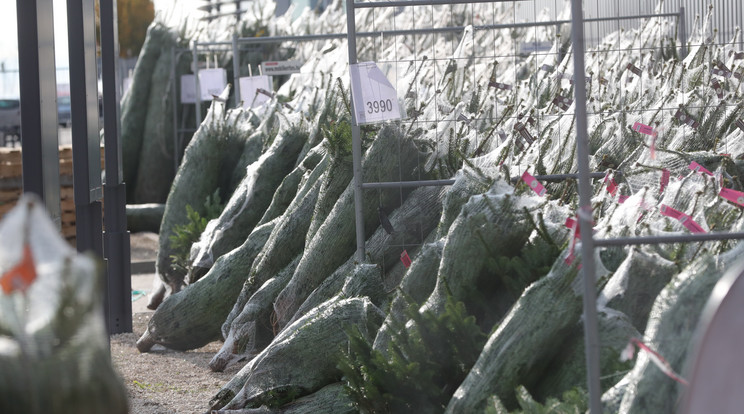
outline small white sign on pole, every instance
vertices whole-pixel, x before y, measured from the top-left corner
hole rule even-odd
[[[282,75],[295,73],[299,73],[303,64],[303,62],[296,60],[292,60],[290,61],[267,61],[261,63],[262,74],[267,75]]]
[[[128,91],[131,86],[132,82],[132,77],[125,77],[123,81],[121,93],[122,96]]]
[[[533,41],[531,42],[526,42],[521,44],[519,48],[520,54],[524,55],[528,55],[534,53],[545,53],[550,51],[553,46],[553,42],[543,41]]]
[[[199,71],[199,81],[201,93],[201,101],[211,101],[213,96],[219,96],[220,94],[225,88],[227,84],[227,73],[225,69],[220,68],[206,69]]]
[[[183,104],[192,104],[196,102],[196,86],[195,75],[191,74],[182,75],[180,79],[181,92],[180,97],[180,102]]]
[[[259,92],[259,88],[265,91],[272,91],[272,84],[270,76],[263,75],[261,76],[243,77],[239,78],[240,95],[243,101],[242,106],[245,108],[257,107],[270,100],[270,96]]]
[[[401,115],[396,90],[374,62],[364,62],[350,65],[351,85],[354,108],[358,125],[391,120],[400,119]]]

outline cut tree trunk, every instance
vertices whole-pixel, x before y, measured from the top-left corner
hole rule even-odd
[[[198,348],[220,337],[220,327],[239,293],[239,288],[249,276],[249,270],[254,260],[264,245],[276,223],[270,222],[254,230],[242,245],[220,259],[210,271],[202,278],[182,291],[168,297],[151,317],[147,330],[137,342],[137,347],[140,352],[148,352],[155,343],[176,350],[186,350]]]

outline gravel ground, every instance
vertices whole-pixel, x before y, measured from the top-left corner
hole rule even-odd
[[[133,301],[133,333],[118,334],[111,337],[111,354],[114,365],[120,374],[128,390],[130,401],[130,413],[135,414],[202,414],[208,412],[208,401],[241,369],[241,364],[234,365],[222,373],[211,372],[208,367],[208,363],[221,346],[221,342],[213,342],[202,348],[186,352],[170,350],[156,344],[149,353],[140,353],[135,346],[136,340],[142,335],[153,312],[146,309],[147,299],[143,297]],[[157,235],[153,233],[135,233],[131,235],[132,261],[143,261],[154,260],[157,249]],[[132,286],[134,290],[149,292],[155,274],[134,274],[132,278]]]
[[[241,368],[240,364],[234,365],[222,373],[211,372],[208,367],[208,363],[221,346],[221,342],[214,342],[200,349],[185,352],[173,351],[157,345],[148,353],[140,353],[135,346],[136,341],[146,328],[151,312],[133,314],[133,333],[118,334],[111,337],[111,354],[114,365],[122,377],[128,391],[130,400],[130,413],[135,414],[202,414],[208,412],[208,402],[220,389]]]

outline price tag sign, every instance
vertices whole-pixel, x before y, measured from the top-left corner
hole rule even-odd
[[[698,163],[694,161],[692,161],[688,167],[689,169],[694,171],[698,173],[702,173],[706,174],[713,177],[713,173],[708,170],[704,167]]]
[[[409,268],[412,262],[406,250],[405,250],[401,253],[400,258],[402,262],[406,268]]]
[[[721,188],[719,196],[732,202],[740,206],[744,207],[744,193],[732,189],[726,188]]]
[[[604,181],[608,192],[613,198],[617,193],[618,189],[618,185],[614,178],[609,173],[605,176]]]
[[[663,169],[660,181],[660,193],[663,193],[664,190],[669,183],[670,179],[670,171],[667,169]]]
[[[191,74],[186,75],[182,75],[180,79],[181,92],[180,101],[183,104],[191,104],[196,103],[196,84],[195,75]]]
[[[201,100],[206,101],[211,101],[214,96],[220,95],[227,85],[227,74],[225,69],[219,68],[213,69],[206,69],[199,71],[199,80],[201,95]]]
[[[648,135],[652,136],[656,135],[656,133],[652,127],[648,125],[643,124],[639,122],[635,122],[632,128],[634,131]]]
[[[552,42],[544,41],[534,41],[530,42],[523,43],[519,46],[520,54],[524,55],[528,55],[534,53],[543,53],[551,51],[553,44]]]
[[[366,124],[390,120],[400,119],[401,117],[396,90],[374,62],[364,62],[350,65],[352,95],[357,124]]]
[[[243,102],[242,107],[245,108],[257,107],[270,100],[270,95],[268,96],[262,93],[259,93],[259,90],[271,90],[272,88],[271,77],[264,75],[263,76],[243,77],[239,78],[240,95]]]
[[[533,176],[526,171],[525,171],[521,177],[524,182],[539,196],[544,196],[546,192],[545,187]]]
[[[284,75],[288,74],[299,73],[303,64],[303,62],[296,60],[292,60],[290,61],[269,61],[261,63],[262,73],[266,75]]]
[[[693,233],[707,233],[704,229],[688,215],[666,205],[660,205],[660,211],[661,215],[669,217],[675,219],[681,223],[685,227]]]

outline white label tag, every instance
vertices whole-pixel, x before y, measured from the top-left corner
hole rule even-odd
[[[548,52],[552,49],[553,43],[545,41],[533,41],[520,44],[519,50],[521,55],[528,55],[532,53],[541,53]]]
[[[180,79],[181,92],[180,101],[183,104],[192,104],[196,102],[196,84],[195,77],[192,73],[187,75],[182,75]]]
[[[356,113],[357,124],[366,124],[389,120],[401,119],[396,90],[374,62],[364,62],[350,65],[351,85],[353,102]]]
[[[213,96],[219,96],[225,88],[227,84],[227,73],[225,69],[219,68],[214,69],[205,69],[199,71],[199,81],[201,93],[201,101],[211,101]]]
[[[257,107],[270,100],[270,96],[258,92],[259,88],[270,91],[272,90],[272,84],[270,76],[262,75],[264,76],[243,77],[239,78],[240,95],[243,102],[241,107],[246,108]]]
[[[296,60],[292,60],[290,61],[269,61],[261,63],[262,73],[265,75],[282,75],[286,74],[299,73],[303,64],[303,62]]]

